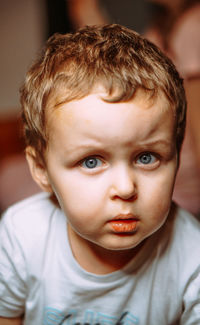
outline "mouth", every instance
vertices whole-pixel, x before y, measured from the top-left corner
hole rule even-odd
[[[133,217],[132,213],[127,215],[119,215],[115,218],[111,220],[108,222],[110,226],[115,233],[132,233],[136,231],[139,220],[137,217]]]

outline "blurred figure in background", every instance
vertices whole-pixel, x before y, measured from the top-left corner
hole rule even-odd
[[[75,29],[85,25],[90,25],[110,23],[118,23],[136,31],[142,34],[149,24],[152,19],[154,12],[155,5],[147,0],[126,0],[125,3],[120,0],[66,0],[67,8],[68,15],[72,26]]]
[[[47,38],[56,32],[65,33],[73,31],[80,27],[87,25],[100,25],[108,23],[118,23],[134,30],[142,34],[154,16],[155,5],[147,0],[126,0],[124,6],[124,2],[120,0],[58,0],[60,1],[45,0],[46,4],[48,20],[47,34]]]
[[[101,1],[95,0],[68,0],[66,1],[67,5],[68,15],[69,15],[71,23],[73,27],[73,29],[76,29],[82,26],[87,25],[93,25],[97,24],[99,25],[109,23],[110,19],[107,12],[103,6],[102,7]]]
[[[187,96],[188,108],[186,135],[182,150],[181,163],[176,183],[174,194],[174,200],[182,206],[196,215],[200,216],[200,0],[176,0],[172,1],[160,0],[150,0],[157,3],[160,8],[160,14],[158,17],[146,32],[145,36],[155,43],[171,57],[178,69],[184,79]]]

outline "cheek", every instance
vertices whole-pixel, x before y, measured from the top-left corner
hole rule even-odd
[[[162,226],[166,219],[170,210],[171,204],[171,200],[173,184],[172,180],[169,185],[161,180],[157,181],[157,183],[155,179],[153,180],[152,185],[149,189],[143,196],[143,198],[140,202],[140,209],[143,219],[143,227],[140,229],[143,231],[144,237],[148,236],[152,234],[156,231]]]
[[[56,178],[56,181],[52,180],[52,185],[57,197],[60,204],[62,208],[68,216],[72,215],[75,217],[80,216],[80,218],[87,216],[88,218],[94,216],[99,210],[103,209],[103,204],[101,203],[105,201],[105,189],[102,183],[98,180],[92,181],[86,177],[82,177],[74,175],[65,175],[65,177],[60,178]]]
[[[172,168],[173,166],[172,164],[171,168],[167,168],[162,170],[155,176],[155,174],[151,179],[151,176],[148,180],[144,180],[143,184],[143,188],[147,188],[142,195],[142,192],[141,193],[142,196],[143,194],[143,201],[148,202],[147,207],[148,207],[155,211],[159,214],[161,215],[166,213],[169,209],[171,205],[171,201],[172,197],[174,184],[175,180],[176,168]],[[146,181],[146,185],[144,184]]]

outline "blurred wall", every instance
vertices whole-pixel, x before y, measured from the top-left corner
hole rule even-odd
[[[0,115],[8,115],[15,113],[19,110],[19,99],[18,90],[24,78],[25,73],[32,60],[43,44],[46,34],[46,21],[45,0],[0,0],[0,70]]]

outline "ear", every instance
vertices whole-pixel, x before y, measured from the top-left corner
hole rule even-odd
[[[49,181],[48,174],[46,168],[44,164],[38,157],[34,148],[30,146],[29,145],[26,149],[26,157],[33,180],[37,183],[42,190],[52,193],[53,192],[52,189],[51,185]]]

